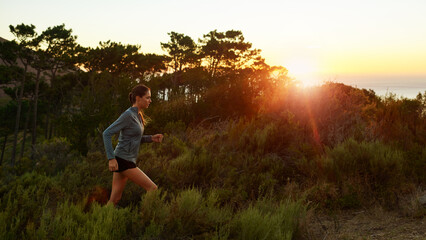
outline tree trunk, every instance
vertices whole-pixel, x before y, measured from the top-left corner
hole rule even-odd
[[[14,135],[13,146],[11,157],[11,165],[14,166],[15,162],[16,149],[17,145],[17,139],[19,130],[20,118],[22,101],[24,89],[26,78],[27,69],[27,65],[25,65],[24,70],[24,75],[21,82],[21,87],[19,95],[17,101],[18,99],[18,107],[16,116],[15,129]]]
[[[50,140],[52,138],[53,130],[53,123],[56,117],[55,114],[55,110],[57,107],[58,102],[55,102],[54,108],[52,116],[50,116],[51,110],[50,112],[51,108],[49,105],[49,128],[47,138],[48,139]],[[56,84],[56,72],[58,68],[58,65],[54,65],[56,66],[52,69],[51,70],[51,85],[53,88],[53,84]],[[62,90],[61,93],[62,95]]]
[[[50,105],[48,108],[48,111],[46,115],[45,130],[45,139],[48,139],[49,130],[50,120]]]
[[[30,119],[32,107],[31,100],[29,103],[29,108],[27,114],[24,128],[23,137],[21,148],[20,159],[22,159],[25,149],[26,135]]]
[[[2,152],[0,162],[0,166],[2,165],[3,161],[4,154],[7,141],[8,136],[7,132],[4,137],[4,142],[2,148]]]
[[[31,147],[32,145],[31,154],[31,159],[35,158],[34,157],[34,155],[37,133],[37,113],[38,99],[39,87],[40,79],[40,75],[41,71],[39,70],[37,71],[36,82],[35,90],[34,105],[33,115],[32,132],[32,140]]]
[[[50,126],[48,139],[50,140],[52,138],[53,128],[53,124],[51,121]]]

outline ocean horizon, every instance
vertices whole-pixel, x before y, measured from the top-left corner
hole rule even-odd
[[[384,96],[395,93],[396,97],[415,98],[420,93],[425,94],[426,88],[426,73],[425,75],[411,76],[407,75],[403,76],[387,75],[377,75],[373,76],[361,75],[340,75],[330,78],[324,78],[323,82],[329,81],[341,83],[362,89],[370,89],[374,91],[378,96]]]

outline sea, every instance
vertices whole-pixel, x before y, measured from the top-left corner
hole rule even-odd
[[[414,76],[406,75],[361,75],[344,75],[329,77],[325,79],[323,78],[322,82],[326,81],[337,82],[341,83],[362,89],[370,89],[374,91],[378,96],[387,96],[393,94],[398,98],[415,98],[420,93],[426,95],[426,74],[424,75],[418,75]]]

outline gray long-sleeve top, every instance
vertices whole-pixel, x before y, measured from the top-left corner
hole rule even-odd
[[[117,156],[126,160],[136,163],[137,156],[139,151],[140,144],[146,142],[152,142],[152,135],[143,135],[144,129],[141,116],[138,113],[138,107],[129,107],[126,111],[122,113],[120,117],[106,129],[103,133],[103,139],[108,160],[109,159],[113,159]],[[114,151],[112,144],[111,137],[118,132],[120,132],[118,140],[118,143]]]

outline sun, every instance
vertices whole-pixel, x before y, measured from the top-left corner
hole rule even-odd
[[[319,83],[318,76],[318,66],[313,60],[304,58],[299,58],[297,59],[293,59],[289,61],[284,65],[288,70],[288,75],[291,77],[295,78],[295,80],[300,82],[302,86],[306,87],[311,86],[317,85]]]

